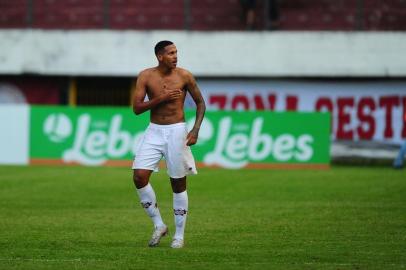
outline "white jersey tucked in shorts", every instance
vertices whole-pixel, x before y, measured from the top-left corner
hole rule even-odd
[[[168,173],[171,178],[181,178],[190,174],[197,174],[196,166],[190,147],[186,145],[187,128],[185,122],[167,125],[161,125],[150,123],[139,143],[137,147],[133,164],[132,169],[144,169],[158,171],[159,162],[164,156],[166,163]]]

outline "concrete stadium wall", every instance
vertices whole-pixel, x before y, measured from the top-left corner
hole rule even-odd
[[[38,30],[0,30],[0,74],[18,74],[29,73],[49,75],[98,75],[133,76],[145,68],[156,64],[153,48],[156,42],[163,39],[169,39],[176,43],[179,53],[179,65],[190,70],[195,76],[206,77],[334,77],[340,76],[349,77],[406,77],[406,33],[396,32],[196,32],[174,31],[45,31]]]

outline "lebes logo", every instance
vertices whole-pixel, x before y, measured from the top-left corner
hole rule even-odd
[[[285,133],[278,136],[273,136],[263,131],[264,119],[260,117],[255,118],[252,123],[241,123],[233,124],[233,117],[224,117],[220,119],[217,127],[213,129],[213,124],[206,117],[203,122],[199,134],[199,142],[196,146],[200,146],[212,139],[215,139],[215,147],[204,155],[203,160],[206,165],[216,165],[227,168],[241,168],[246,166],[250,161],[259,162],[266,162],[271,156],[275,161],[285,162],[294,159],[300,162],[304,162],[310,160],[314,153],[312,145],[314,138],[309,134],[300,134],[297,138],[291,134]],[[188,122],[189,131],[194,124],[194,118]]]
[[[65,114],[61,113],[55,113],[57,114],[52,114],[45,120],[43,128],[43,132],[48,136],[51,141],[56,143],[64,141],[65,139],[71,135],[72,131],[72,124],[70,120]]]
[[[73,136],[73,143],[70,148],[66,149],[62,154],[62,158],[64,162],[77,162],[86,165],[100,165],[104,163],[109,159],[113,158],[115,159],[124,157],[129,152],[134,153],[137,144],[143,133],[142,131],[132,135],[129,131],[121,129],[122,120],[122,116],[118,114],[112,116],[111,121],[100,121],[92,122],[91,114],[83,114],[78,117],[75,128],[76,132],[72,134],[72,123],[68,116],[61,114],[52,114],[45,120],[43,129],[44,133],[48,136],[49,140],[56,143],[60,143],[72,136]]]
[[[192,147],[196,161],[209,165],[214,165],[226,168],[241,168],[246,166],[250,163],[310,163],[329,163],[329,122],[325,121],[318,125],[318,119],[308,115],[294,115],[257,113],[247,114],[237,114],[225,112],[208,112],[200,129],[198,143]],[[31,158],[48,159],[60,159],[67,163],[74,162],[85,165],[102,165],[109,160],[131,160],[149,122],[148,115],[143,115],[135,117],[125,109],[94,110],[90,108],[82,109],[62,109],[56,113],[55,109],[41,108],[34,110],[34,120],[32,121]],[[193,126],[195,120],[192,114],[188,114],[187,126],[190,131]]]

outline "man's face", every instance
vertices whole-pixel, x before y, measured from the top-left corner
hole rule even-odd
[[[177,49],[175,45],[173,44],[165,47],[163,52],[162,53],[158,55],[158,60],[163,64],[169,68],[176,68],[177,62]]]

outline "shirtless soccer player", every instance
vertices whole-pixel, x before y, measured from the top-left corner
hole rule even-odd
[[[188,198],[186,188],[186,175],[197,173],[194,160],[189,146],[196,144],[200,127],[205,113],[205,104],[200,91],[192,74],[187,70],[177,67],[177,48],[171,41],[159,41],[155,47],[155,52],[158,62],[158,66],[144,70],[139,74],[136,85],[133,102],[133,111],[137,115],[150,110],[150,123],[136,151],[133,167],[133,178],[142,206],[153,221],[155,228],[149,246],[154,247],[158,245],[161,238],[168,233],[168,228],[162,219],[157,205],[155,193],[149,181],[152,171],[156,171],[160,160],[164,156],[173,192],[173,201],[174,217],[176,230],[171,244],[171,248],[182,248],[184,244],[184,232],[188,208]],[[188,91],[196,105],[196,119],[192,129],[189,133],[185,123],[184,110],[184,102]],[[148,101],[143,100],[148,96]]]

